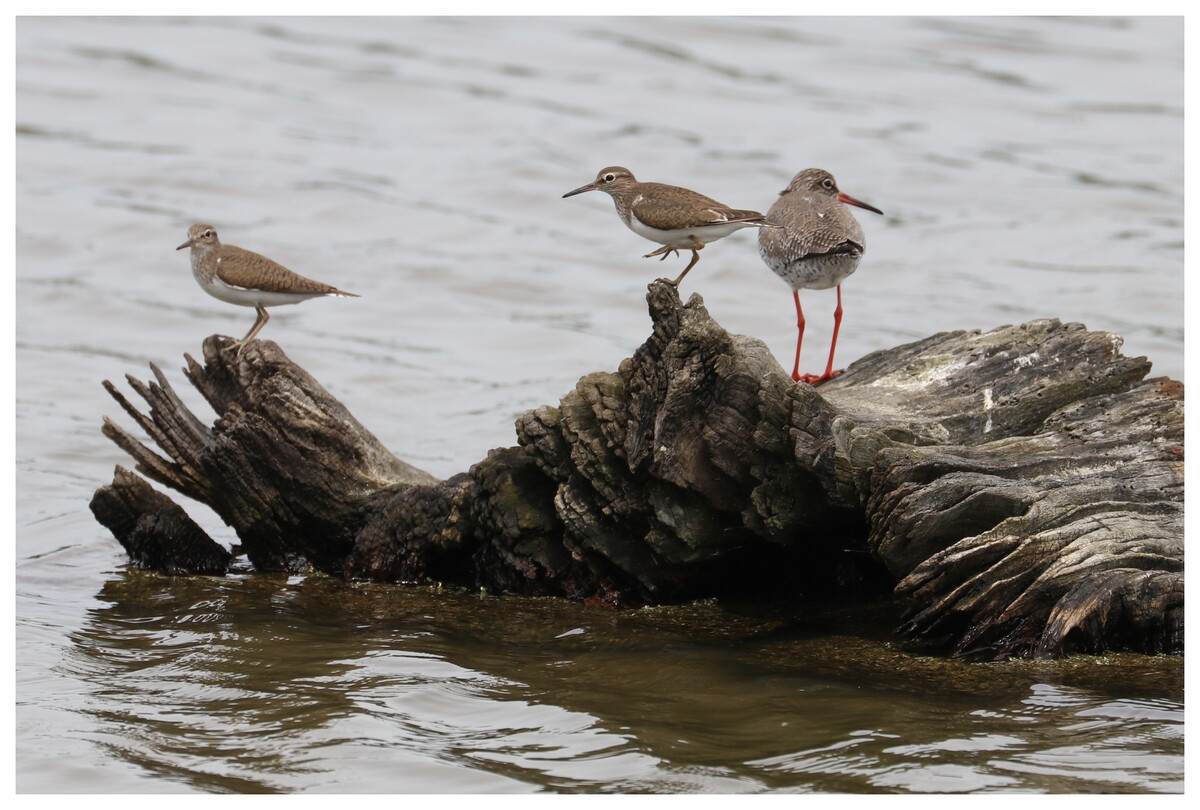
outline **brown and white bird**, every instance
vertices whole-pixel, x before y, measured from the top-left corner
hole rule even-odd
[[[191,268],[197,283],[210,295],[228,303],[256,308],[257,319],[246,336],[227,348],[237,348],[240,356],[241,348],[263,328],[269,319],[266,307],[294,304],[311,298],[330,295],[352,297],[359,296],[301,276],[262,255],[220,242],[215,228],[206,224],[197,224],[189,227],[188,240],[176,249],[191,248]]]
[[[732,209],[708,197],[685,188],[663,184],[638,182],[630,171],[624,167],[612,166],[601,170],[593,182],[564,194],[564,198],[595,190],[603,191],[612,197],[618,214],[624,223],[637,234],[663,246],[644,257],[661,256],[663,261],[671,251],[692,250],[692,260],[679,276],[669,283],[676,287],[698,261],[699,251],[707,244],[745,227],[769,227],[767,220],[757,211]]]
[[[814,384],[830,379],[838,372],[833,371],[833,361],[842,315],[841,283],[856,270],[865,249],[865,239],[861,226],[845,206],[852,205],[883,215],[882,211],[839,191],[833,176],[824,170],[812,168],[797,173],[767,213],[767,219],[781,227],[761,229],[758,236],[760,254],[766,264],[793,289],[797,317],[798,335],[792,379]],[[834,314],[834,327],[827,365],[823,375],[799,374],[799,365],[805,322],[799,295],[799,289],[826,289],[837,286],[837,304]]]

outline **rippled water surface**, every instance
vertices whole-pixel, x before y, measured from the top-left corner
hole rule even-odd
[[[586,371],[614,369],[649,334],[644,285],[683,266],[641,259],[652,246],[623,227],[603,194],[560,199],[607,164],[625,164],[642,179],[687,185],[736,207],[766,209],[794,172],[810,165],[832,170],[844,190],[885,210],[885,218],[862,212],[868,255],[846,286],[839,366],[871,351],[940,332],[1054,317],[1122,335],[1126,354],[1149,356],[1157,373],[1183,379],[1183,24],[1178,18],[150,19],[19,18],[16,28],[16,700],[17,789],[24,792],[324,791],[335,792],[722,791],[915,792],[1177,792],[1183,789],[1183,661],[1132,656],[975,666],[916,655],[893,642],[897,605],[762,608],[714,602],[617,614],[561,602],[343,584],[323,577],[172,579],[128,570],[121,549],[85,507],[125,457],[99,434],[101,415],[122,416],[98,383],[159,364],[198,412],[206,412],[177,369],[209,333],[242,335],[253,315],[205,296],[174,249],[197,220],[217,225],[225,241],[267,254],[300,272],[363,295],[276,310],[266,331],[401,457],[442,477],[464,470],[492,447],[512,444],[515,415],[559,398]],[[729,330],[759,337],[790,364],[795,322],[788,289],[759,261],[752,232],[713,243],[684,283]],[[834,301],[832,291],[806,293],[806,370],[822,363]],[[189,502],[187,509],[223,543],[236,539],[215,517]]]

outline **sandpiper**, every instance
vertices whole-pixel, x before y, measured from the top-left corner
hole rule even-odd
[[[834,354],[842,315],[841,284],[857,267],[865,249],[865,239],[861,226],[843,204],[856,206],[882,215],[882,211],[839,191],[833,176],[824,170],[812,168],[797,173],[768,211],[767,219],[781,227],[760,229],[758,237],[760,254],[767,265],[792,287],[797,315],[798,336],[792,379],[814,384],[833,378]],[[826,370],[820,375],[798,373],[805,323],[799,295],[799,289],[826,289],[837,286],[837,296],[833,333]]]
[[[315,297],[330,295],[353,297],[359,296],[304,277],[261,255],[235,246],[222,244],[213,225],[197,224],[188,229],[188,240],[176,249],[191,248],[191,266],[194,277],[201,287],[212,296],[228,303],[256,308],[257,316],[255,323],[246,335],[228,348],[237,348],[240,356],[241,348],[263,328],[269,319],[266,307],[293,304]]]
[[[703,195],[685,188],[663,184],[638,182],[630,171],[624,167],[612,166],[601,170],[593,182],[564,194],[564,198],[597,189],[611,195],[620,219],[634,232],[663,246],[644,257],[661,256],[660,262],[673,252],[692,250],[692,259],[680,275],[669,283],[676,287],[698,261],[700,251],[705,245],[745,227],[770,227],[761,212],[733,209]]]

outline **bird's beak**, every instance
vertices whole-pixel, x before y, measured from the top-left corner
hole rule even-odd
[[[884,215],[882,211],[868,204],[854,198],[844,193],[839,192],[836,198],[840,203],[856,206],[873,212],[880,215]]]
[[[569,192],[563,195],[563,198],[565,198],[589,191],[596,190],[598,187],[596,183],[592,182]]]
[[[194,239],[190,239],[176,248],[176,250],[179,250],[190,247],[192,246],[195,240]]]

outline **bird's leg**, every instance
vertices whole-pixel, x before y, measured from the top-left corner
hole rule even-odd
[[[693,250],[693,254],[692,259],[680,275],[674,280],[669,282],[671,286],[678,287],[682,280],[694,265],[698,262],[699,254],[698,250]]]
[[[805,327],[805,320],[802,309],[798,290],[794,290],[794,297],[797,316],[798,337],[797,341],[794,368],[791,377],[795,381],[800,381],[802,378],[799,372],[799,366],[803,336]]]
[[[834,325],[830,350],[826,369],[822,376],[822,380],[826,380],[832,378],[837,372],[833,371],[834,356],[843,312],[842,303],[841,289],[840,284],[837,287],[837,303],[834,315]]]
[[[688,249],[689,246],[675,245],[665,245],[643,257],[645,258],[650,258],[656,256],[661,256],[660,261],[664,260],[673,253],[678,256],[678,249]]]
[[[680,250],[699,250],[705,246],[703,242],[693,235],[688,235],[693,244],[667,244],[644,256],[644,258],[650,258],[656,256],[661,256],[660,261],[665,260],[668,255],[672,254],[678,255]]]
[[[239,358],[243,346],[255,336],[266,324],[269,319],[267,311],[262,305],[256,304],[255,306],[257,315],[255,323],[244,337],[229,347],[238,349],[237,355]]]
[[[833,370],[834,355],[843,311],[842,306],[840,285],[837,285],[837,304],[834,314],[834,326],[830,350],[826,368],[822,375],[803,375],[802,380],[812,385],[826,381],[841,373]]]
[[[693,241],[694,245],[690,248],[693,254],[691,261],[679,276],[673,281],[669,282],[673,287],[678,287],[682,280],[698,261],[699,255],[699,251],[706,245],[694,235],[690,237]]]

